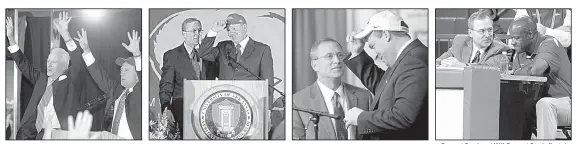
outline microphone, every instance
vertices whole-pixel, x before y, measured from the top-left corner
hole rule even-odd
[[[299,108],[294,106],[293,105],[293,110],[309,113],[315,115],[323,116],[336,119],[338,120],[343,118],[343,117],[338,115],[326,113],[326,112],[319,111],[308,109]]]
[[[106,95],[103,95],[101,96],[96,99],[92,100],[84,105],[84,109],[82,110],[88,110],[92,109],[95,105],[105,100],[106,99]]]

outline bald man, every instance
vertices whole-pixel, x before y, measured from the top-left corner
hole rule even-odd
[[[510,26],[510,34],[512,37],[511,44],[516,49],[520,55],[526,55],[517,57],[513,65],[515,75],[523,75],[547,77],[547,79],[544,97],[536,102],[536,111],[537,139],[555,139],[555,135],[557,126],[567,125],[571,125],[571,65],[566,51],[558,40],[551,36],[547,36],[540,34],[537,30],[537,24],[528,16],[515,19]],[[528,115],[533,115],[533,102],[527,109]],[[534,120],[528,120],[527,129],[530,129],[530,124]]]

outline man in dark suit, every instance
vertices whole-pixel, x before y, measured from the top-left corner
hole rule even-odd
[[[382,11],[373,16],[364,30],[359,33],[353,33],[347,36],[349,43],[348,51],[352,53],[349,59],[345,63],[351,70],[374,95],[374,99],[371,103],[368,112],[358,108],[352,108],[346,114],[345,122],[349,125],[357,125],[360,133],[365,135],[371,139],[414,140],[428,140],[428,48],[417,39],[412,39],[408,34],[408,25],[395,13],[388,11]],[[366,40],[370,48],[375,50],[377,54],[382,57],[385,64],[389,66],[386,72],[376,66],[373,61],[363,50],[364,44],[364,40]]]
[[[344,117],[346,110],[355,107],[364,110],[368,110],[369,102],[371,95],[369,91],[342,82],[342,75],[345,68],[343,61],[346,55],[343,50],[340,44],[334,39],[327,38],[318,41],[314,43],[310,51],[311,63],[312,68],[316,71],[318,78],[316,82],[293,95],[293,107],[314,110],[337,115]],[[318,136],[318,140],[339,140],[362,139],[361,132],[357,130],[355,126],[348,128],[342,119],[334,119],[327,117],[320,117]],[[313,126],[310,121],[311,114],[305,112],[293,111],[292,122],[292,135],[293,139],[315,139],[315,134]]]
[[[89,47],[86,32],[82,28],[82,33],[76,40],[80,42],[81,48],[85,51],[82,55],[88,71],[98,86],[106,95],[106,99],[105,116],[103,125],[103,129],[125,139],[130,139],[141,140],[142,138],[141,131],[142,125],[142,105],[142,87],[139,81],[141,78],[141,54],[139,47],[140,38],[137,32],[133,30],[132,35],[128,34],[130,41],[129,45],[123,44],[124,47],[133,54],[133,57],[116,59],[116,65],[121,66],[120,71],[120,83],[116,80],[111,79],[106,72],[96,61]]]
[[[472,63],[477,64],[486,65],[499,68],[501,63],[506,60],[506,56],[501,53],[510,48],[505,44],[498,40],[494,40],[493,23],[489,15],[482,11],[478,11],[471,15],[468,20],[468,35],[459,35],[455,36],[452,47],[435,60],[436,66],[455,67],[464,67],[468,64]]]
[[[200,21],[194,18],[187,18],[182,24],[182,34],[184,38],[184,42],[179,46],[164,53],[163,58],[162,75],[159,86],[160,88],[159,96],[161,99],[161,110],[164,111],[166,107],[169,107],[170,111],[174,117],[180,132],[180,138],[182,138],[183,122],[183,85],[184,79],[189,80],[214,80],[218,73],[217,61],[215,62],[203,60],[199,57],[198,53],[200,34],[202,31],[202,26]]]
[[[67,130],[67,119],[69,115],[75,116],[77,112],[82,109],[80,99],[80,95],[82,79],[85,75],[85,68],[76,62],[72,62],[70,66],[70,59],[77,61],[81,59],[80,50],[76,50],[76,45],[68,33],[68,24],[71,19],[65,12],[60,14],[59,19],[54,25],[65,41],[70,54],[61,48],[53,48],[48,56],[46,72],[43,72],[32,65],[24,55],[15,41],[12,20],[8,18],[6,27],[8,40],[11,46],[8,46],[9,54],[14,60],[23,76],[27,78],[34,86],[32,96],[21,120],[19,129],[17,132],[16,139],[39,139],[41,138],[48,139],[51,137],[42,135],[45,129],[60,129]]]

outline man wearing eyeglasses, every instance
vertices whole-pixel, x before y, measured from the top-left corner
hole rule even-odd
[[[494,40],[493,23],[491,17],[481,10],[471,15],[468,20],[468,35],[457,35],[454,39],[452,47],[446,52],[436,59],[436,66],[447,67],[464,67],[470,64],[475,64],[486,65],[496,67],[500,67],[500,63],[506,59],[506,56],[501,55],[502,51],[509,49],[507,45],[498,40]]]
[[[371,95],[369,91],[342,82],[342,77],[343,73],[346,68],[342,60],[347,56],[340,44],[334,39],[327,38],[316,41],[313,45],[310,51],[311,63],[310,63],[318,78],[316,82],[293,95],[293,106],[301,108],[315,110],[337,115],[344,117],[346,112],[353,107],[357,107],[363,110],[368,110],[369,102]],[[326,117],[320,117],[318,140],[336,140],[363,139],[356,130],[356,126],[346,127],[345,122],[341,119],[333,119]],[[313,124],[310,121],[311,114],[305,112],[293,111],[292,123],[293,127],[293,139],[315,139]]]
[[[199,42],[202,30],[202,24],[198,19],[192,18],[186,18],[182,24],[182,33],[184,41],[181,45],[165,52],[163,56],[163,60],[162,73],[159,88],[160,88],[159,95],[161,103],[161,108],[163,112],[168,106],[178,125],[180,132],[180,138],[182,138],[183,124],[183,85],[184,79],[191,80],[206,80],[215,79],[218,71],[217,68],[216,63],[208,61],[203,61],[198,54]]]
[[[546,87],[542,98],[535,103],[537,134],[537,139],[555,139],[557,126],[567,126],[571,125],[571,75],[571,64],[564,48],[559,40],[553,37],[539,33],[537,29],[537,23],[531,18],[527,16],[523,16],[514,20],[510,26],[510,34],[512,37],[511,43],[514,48],[517,49],[519,54],[525,54],[524,58],[520,56],[515,57],[516,61],[513,63],[514,75],[523,75],[547,77]],[[530,136],[534,120],[534,100],[529,100],[526,104],[527,120],[524,136]]]

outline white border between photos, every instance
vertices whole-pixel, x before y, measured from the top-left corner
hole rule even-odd
[[[3,0],[0,5],[1,10],[0,14],[5,17],[5,8],[142,8],[142,32],[142,46],[143,60],[146,60],[149,56],[148,46],[149,8],[285,8],[286,14],[286,71],[286,86],[285,93],[289,95],[286,100],[287,105],[286,118],[291,119],[292,112],[291,110],[292,77],[292,8],[429,8],[429,24],[428,33],[431,40],[435,34],[435,8],[532,8],[536,7],[543,8],[555,8],[562,7],[574,8],[573,0],[479,0],[475,1],[457,0],[244,0],[240,1],[236,0],[160,0],[156,1],[150,0],[97,0],[91,1],[77,0]],[[557,144],[572,143],[568,141],[453,141],[435,141],[435,71],[430,67],[429,76],[429,140],[425,141],[291,141],[291,123],[286,123],[287,131],[286,135],[287,140],[281,141],[192,141],[148,141],[148,105],[146,100],[148,99],[148,90],[143,88],[143,105],[142,109],[143,113],[142,127],[143,141],[81,141],[81,143],[93,144],[104,143],[126,143],[130,144],[151,143],[197,143],[201,144],[208,143],[235,143],[239,144],[270,143],[294,144],[292,143],[313,144],[344,143],[371,143],[375,144],[390,143],[396,144],[413,143],[463,144],[490,143],[498,143],[513,144],[518,143],[527,144]],[[52,143],[56,144],[65,143],[77,143],[80,141],[15,141],[13,140],[6,143]],[[148,62],[143,61],[143,85],[147,86],[149,84],[148,75],[149,75]],[[434,65],[435,46],[429,40],[429,66]],[[0,92],[5,93],[5,71],[0,69],[0,82],[3,84],[0,87]],[[5,68],[5,57],[0,61],[0,68]],[[0,107],[5,108],[5,97],[2,97]],[[5,35],[5,28],[1,28],[0,33]],[[4,117],[5,111],[1,110],[0,115]],[[5,56],[5,51],[0,51],[0,55]],[[2,137],[4,134],[5,130],[1,130]],[[5,43],[0,43],[3,48]],[[2,26],[4,26],[4,20],[2,20]],[[4,124],[4,118],[0,121]]]

